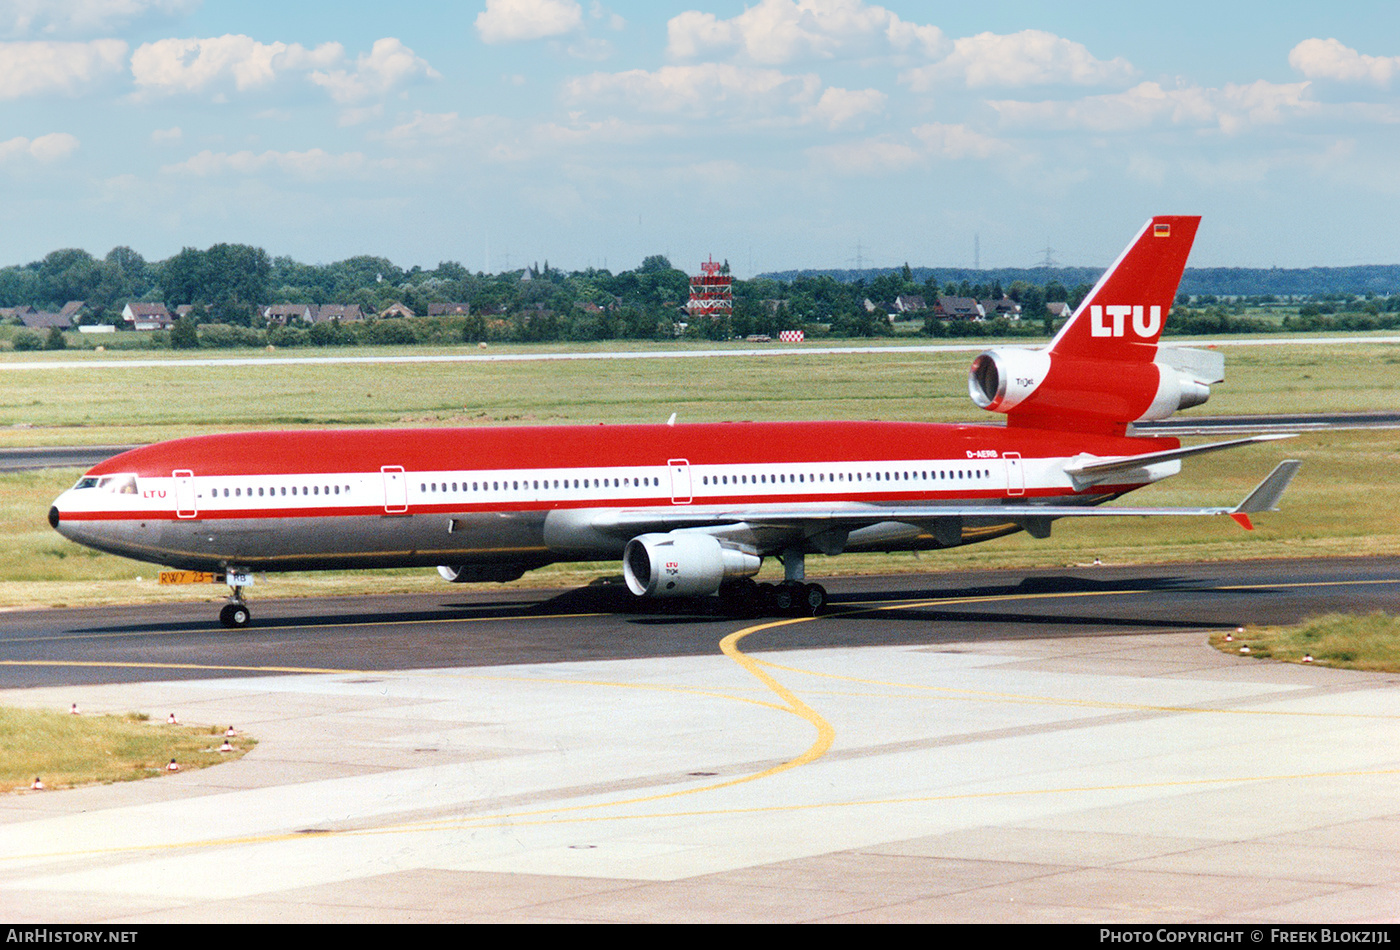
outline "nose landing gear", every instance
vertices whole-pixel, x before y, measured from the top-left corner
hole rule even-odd
[[[252,582],[252,576],[246,572],[229,570],[225,578],[230,590],[229,602],[220,610],[220,622],[225,628],[239,629],[247,626],[251,618],[251,612],[243,597],[244,586]]]
[[[247,625],[251,617],[250,612],[246,604],[239,602],[231,602],[223,607],[220,612],[220,620],[223,626],[230,628],[241,628]]]

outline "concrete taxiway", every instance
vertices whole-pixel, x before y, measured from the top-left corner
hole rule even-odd
[[[0,646],[1,703],[177,714],[185,722],[231,723],[260,740],[252,754],[227,766],[124,785],[0,798],[0,917],[18,922],[291,921],[1395,921],[1400,901],[1400,677],[1244,660],[1208,648],[1204,631],[1228,623],[1343,606],[1393,605],[1400,590],[1400,562],[1356,561],[944,575],[936,578],[832,581],[833,613],[818,619],[741,621],[709,615],[614,614],[531,592],[439,598],[435,622],[423,602],[372,605],[372,618],[331,605],[260,604],[255,627],[215,640],[214,619],[165,606],[130,615],[61,610],[8,616]],[[500,647],[469,660],[479,639]],[[562,639],[567,657],[537,652]]]

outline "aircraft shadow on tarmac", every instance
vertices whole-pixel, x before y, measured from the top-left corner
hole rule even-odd
[[[1178,603],[1165,607],[1152,603],[1163,595],[1186,592],[1195,602],[1224,593],[1196,579],[1184,577],[1088,578],[1073,576],[1030,576],[1017,583],[953,588],[909,588],[893,591],[832,594],[824,617],[867,618],[896,622],[976,624],[1000,629],[986,631],[1003,635],[1032,626],[1067,627],[1071,626],[1165,628],[1181,629],[1218,626],[1235,622],[1214,617],[1182,618]],[[296,601],[266,601],[246,631],[269,627],[311,629],[352,623],[358,627],[472,620],[505,620],[585,614],[613,615],[623,624],[654,626],[769,621],[782,616],[762,614],[744,615],[725,610],[718,598],[643,600],[635,597],[620,583],[595,583],[540,599],[523,596],[482,601],[442,600],[421,609],[356,610],[353,597],[339,601],[351,609],[299,612]],[[187,609],[168,619],[86,625],[71,632],[94,633],[168,633],[204,627],[235,638],[240,634],[224,631],[214,615],[191,624]],[[1104,612],[1066,612],[1061,605],[1077,595],[1103,597]],[[989,609],[984,602],[1000,598],[1020,609]],[[1135,599],[1127,605],[1116,594]],[[1043,603],[1043,610],[1028,606]],[[940,601],[936,606],[919,602]]]

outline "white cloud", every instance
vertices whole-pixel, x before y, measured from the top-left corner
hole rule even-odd
[[[271,84],[280,74],[334,65],[344,57],[343,47],[337,43],[327,43],[313,49],[279,42],[263,44],[245,35],[228,35],[210,38],[172,38],[144,44],[133,53],[131,63],[133,77],[138,87],[151,92],[174,93],[204,92],[212,87],[223,87],[230,83],[240,92]]]
[[[79,146],[79,140],[73,135],[66,133],[51,133],[31,140],[25,137],[17,137],[0,143],[0,162],[7,162],[15,159],[28,158],[44,164],[53,163],[69,157]]]
[[[418,111],[408,120],[377,136],[389,144],[404,148],[419,148],[425,146],[441,146],[461,144],[465,140],[468,124],[457,112],[445,113],[426,113]]]
[[[1360,53],[1333,38],[1325,39],[1312,38],[1298,43],[1289,54],[1289,64],[1309,79],[1317,79],[1369,84],[1387,88],[1393,76],[1400,72],[1400,57],[1379,57]]]
[[[781,65],[800,60],[868,57],[896,53],[929,56],[941,54],[948,46],[941,29],[906,22],[885,8],[858,0],[762,0],[737,16],[723,20],[710,13],[689,10],[668,21],[668,54],[681,59],[709,56],[741,59],[764,65]]]
[[[440,78],[440,74],[397,38],[388,37],[377,40],[369,53],[358,56],[354,70],[316,71],[311,74],[311,81],[327,90],[335,101],[342,104],[359,102],[372,97],[382,97],[414,79],[423,78]]]
[[[274,170],[304,180],[346,179],[362,177],[375,168],[386,167],[390,163],[370,160],[360,152],[335,154],[317,148],[305,151],[266,151],[258,154],[248,150],[226,153],[204,150],[184,161],[161,167],[161,172],[204,178],[232,175],[251,176]]]
[[[810,149],[807,153],[818,162],[846,174],[869,175],[896,172],[942,160],[955,161],[968,158],[987,159],[1011,155],[1010,150],[1001,142],[960,124],[929,123],[912,129],[912,140],[901,141],[889,136],[883,136],[858,142],[839,143]]]
[[[1039,30],[1025,30],[1012,34],[1000,35],[987,32],[955,41],[950,55],[934,64],[908,70],[899,77],[917,92],[926,92],[942,83],[963,82],[968,88],[1015,87],[1054,84],[1083,85],[1115,84],[1128,81],[1136,72],[1129,62],[1119,57],[1106,61],[1095,58],[1082,44]]]
[[[288,76],[298,76],[321,88],[342,106],[358,106],[373,98],[381,98],[420,78],[440,78],[440,74],[395,37],[377,39],[369,52],[358,56],[352,65],[346,62],[346,53],[340,43],[329,42],[313,48],[279,42],[261,43],[246,35],[228,35],[210,38],[171,38],[141,45],[131,57],[132,74],[140,95],[197,94],[224,97],[231,91],[246,92],[265,88]],[[353,124],[382,111],[376,105],[346,110],[342,115],[341,124]]]
[[[168,129],[160,129],[154,130],[151,134],[151,141],[156,144],[162,144],[178,142],[183,138],[183,132],[180,126],[175,126]]]
[[[589,13],[590,18],[595,20],[604,21],[609,29],[619,31],[625,28],[626,20],[621,16],[609,10],[598,0],[592,0]]]
[[[570,33],[582,27],[583,11],[577,0],[487,0],[486,9],[476,17],[475,26],[483,42],[492,44],[541,39]]]
[[[1144,82],[1124,92],[1069,101],[1029,102],[1005,100],[988,103],[998,112],[1004,125],[1109,132],[1132,131],[1160,125],[1208,127],[1214,125],[1227,134],[1237,132],[1247,126],[1278,123],[1290,116],[1310,113],[1318,107],[1307,95],[1309,83],[1275,84],[1260,80],[1248,85],[1229,84],[1219,89],[1191,85],[1168,89],[1155,82]]]
[[[111,32],[134,21],[150,15],[177,16],[199,7],[200,0],[0,0],[0,35],[23,36],[35,34],[62,35],[91,35]]]
[[[828,87],[808,115],[832,129],[859,123],[866,117],[882,112],[888,98],[885,93],[872,89],[852,91],[837,87]]]
[[[123,68],[127,44],[114,38],[89,42],[22,42],[0,43],[0,99],[15,99],[27,96],[56,93],[67,94],[77,93],[105,76],[116,73]]]
[[[913,129],[913,133],[929,154],[955,160],[965,158],[990,158],[1004,150],[1003,144],[996,140],[960,124],[929,123]]]
[[[707,64],[702,66],[667,66],[655,71],[631,70],[618,73],[598,73],[570,80],[565,87],[566,98],[574,102],[618,103],[641,111],[697,118],[720,115],[768,116],[795,108],[805,110],[816,104],[821,83],[816,74],[790,75],[777,70],[721,64]]]
[[[899,142],[887,137],[856,142],[848,142],[810,148],[807,154],[818,163],[843,173],[857,175],[880,174],[901,171],[920,164],[926,160],[925,154],[916,146],[906,142]]]

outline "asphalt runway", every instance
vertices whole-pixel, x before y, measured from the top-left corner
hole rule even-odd
[[[1396,921],[1400,901],[1400,678],[1229,657],[1205,645],[1211,629],[1288,621],[1332,610],[1394,609],[1400,597],[1400,558],[929,574],[829,580],[833,609],[821,618],[746,620],[691,606],[636,605],[614,584],[564,591],[444,589],[432,595],[253,602],[253,625],[225,632],[209,603],[0,614],[0,704],[178,715],[184,722],[233,723],[260,741],[251,755],[221,767],[114,786],[9,795],[0,801],[0,915],[13,922],[308,921],[974,921],[1187,922]]]
[[[1136,424],[1133,432],[1146,435],[1201,436],[1264,432],[1300,432],[1333,429],[1364,429],[1375,430],[1400,428],[1400,412],[1364,412],[1360,413],[1313,413],[1278,415],[1248,415],[1191,417]],[[121,452],[140,447],[135,445],[101,445],[93,446],[0,448],[0,472],[41,470],[55,468],[80,468],[85,470]]]

